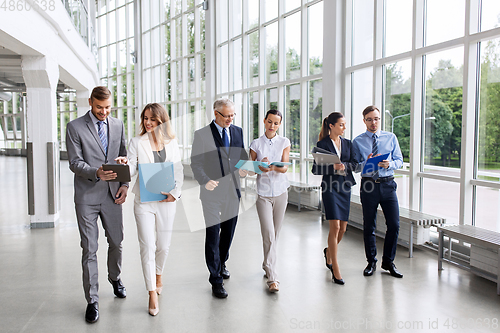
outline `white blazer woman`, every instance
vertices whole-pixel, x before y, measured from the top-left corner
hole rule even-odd
[[[176,211],[176,203],[181,195],[181,189],[183,182],[183,171],[178,144],[171,129],[168,114],[162,106],[156,103],[147,104],[141,115],[141,135],[133,138],[129,144],[128,161],[130,167],[131,177],[138,172],[138,165],[142,163],[173,162],[174,172],[175,188],[168,193],[161,192],[168,197],[162,201],[141,203],[140,198],[140,185],[138,176],[132,191],[135,195],[134,206],[134,212],[136,220],[142,265],[146,287],[150,295],[149,304],[149,313],[154,316],[159,312],[158,296],[161,292],[163,285],[161,279],[170,246],[173,224]]]

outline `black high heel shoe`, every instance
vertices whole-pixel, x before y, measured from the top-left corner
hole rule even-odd
[[[333,274],[332,267],[332,265],[327,263],[327,256],[326,251],[327,253],[327,248],[324,248],[324,254],[326,267],[331,271],[332,271],[332,275]]]
[[[343,279],[337,279],[334,274],[332,269],[332,279],[335,281],[333,282],[340,285],[344,285],[345,283]]]

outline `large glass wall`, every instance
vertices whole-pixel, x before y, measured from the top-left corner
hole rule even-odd
[[[142,104],[156,102],[165,106],[171,118],[172,125],[181,149],[183,158],[189,158],[194,131],[206,124],[204,99],[206,90],[205,83],[205,11],[200,0],[146,0],[142,2],[141,12],[142,66]],[[227,75],[229,59],[229,50],[227,46],[220,53],[218,67],[222,67]],[[220,89],[228,91],[228,80],[224,80]],[[217,16],[223,22],[227,22],[227,16]],[[219,30],[218,34],[227,34],[227,30]]]
[[[134,22],[135,18],[134,5],[134,1],[124,0],[120,1],[110,0],[99,0],[97,4],[98,52],[98,62],[101,84],[108,87],[112,94],[113,100],[112,115],[120,119],[124,122],[126,134],[129,140],[137,134],[136,130],[135,117],[136,104],[135,97],[135,84],[134,71],[135,67],[136,55],[134,36]]]
[[[345,104],[346,110],[351,113],[353,138],[365,131],[361,117],[362,109],[371,103],[379,106],[382,116],[382,129],[395,133],[400,144],[405,164],[404,168],[396,172],[400,205],[445,218],[448,223],[473,224],[491,230],[500,230],[500,224],[495,207],[499,207],[500,173],[499,137],[500,101],[500,31],[492,30],[500,26],[500,3],[496,1],[441,0],[437,1],[386,0],[378,2],[359,0],[349,0],[344,11],[349,15],[346,28],[346,65],[344,69],[347,97]],[[442,15],[452,9],[454,15]]]
[[[310,147],[320,131],[322,108],[322,86],[321,82],[323,58],[323,1],[314,1],[310,2],[297,0],[284,1],[272,0],[216,0],[216,8],[217,81],[216,97],[231,96],[244,96],[244,103],[235,103],[242,106],[242,110],[236,110],[245,133],[245,146],[263,134],[263,118],[266,111],[272,108],[280,110],[284,116],[280,134],[288,137],[292,143],[291,157],[295,167],[289,168],[289,178],[298,181],[307,181],[309,173],[303,171],[310,169],[308,166]]]

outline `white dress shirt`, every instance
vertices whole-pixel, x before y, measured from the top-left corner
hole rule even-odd
[[[250,145],[250,149],[257,153],[256,161],[261,161],[264,157],[268,158],[269,162],[282,162],[283,150],[291,145],[289,139],[276,134],[272,139],[269,139],[264,135],[259,138],[254,140]],[[264,197],[276,197],[286,192],[289,186],[287,174],[275,171],[268,171],[270,172],[259,174],[257,176],[257,194]]]

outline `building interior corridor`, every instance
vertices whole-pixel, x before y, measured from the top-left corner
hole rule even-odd
[[[320,332],[428,332],[432,331],[491,332],[498,329],[500,298],[496,293],[497,284],[446,264],[440,273],[437,269],[437,252],[417,247],[413,258],[408,258],[408,249],[399,246],[395,262],[404,279],[395,279],[378,267],[373,277],[364,277],[362,273],[365,263],[362,232],[350,226],[339,248],[339,262],[346,285],[335,285],[325,265],[322,251],[326,243],[329,225],[321,222],[320,210],[302,209],[299,213],[296,206],[288,206],[278,248],[278,263],[281,285],[280,292],[273,294],[268,293],[262,269],[262,244],[258,219],[251,193],[244,197],[245,210],[240,216],[228,263],[231,278],[224,283],[230,297],[223,300],[212,297],[204,255],[204,230],[190,232],[185,210],[199,203],[197,198],[183,197],[178,206],[171,247],[164,276],[164,289],[160,299],[160,314],[152,318],[147,311],[148,297],[143,280],[133,208],[133,194],[129,194],[123,208],[125,236],[123,244],[123,267],[122,279],[127,289],[127,299],[115,298],[106,275],[106,241],[102,227],[98,254],[100,289],[100,319],[96,324],[88,325],[84,320],[85,302],[81,280],[81,251],[73,201],[73,177],[66,161],[61,161],[61,211],[58,226],[47,229],[30,229],[27,212],[26,158],[0,156],[0,263],[1,332],[292,332],[297,331]],[[195,181],[186,178],[184,190],[196,187]],[[377,243],[381,254],[382,240],[378,239]]]

